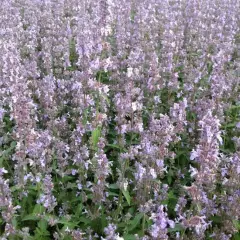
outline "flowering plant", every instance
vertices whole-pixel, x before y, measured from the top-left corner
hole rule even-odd
[[[0,235],[2,240],[34,239],[79,240],[102,239],[117,240],[214,239],[219,240],[240,239],[240,71],[240,30],[240,2],[236,0],[130,0],[81,0],[2,0],[0,7],[0,200]]]

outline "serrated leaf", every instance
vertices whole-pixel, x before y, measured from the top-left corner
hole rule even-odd
[[[174,191],[169,191],[168,195],[168,199],[176,199],[176,197],[174,193]]]
[[[87,218],[82,216],[82,217],[79,218],[79,221],[85,223],[86,224],[90,224],[91,222],[91,220]]]
[[[41,231],[45,232],[46,231],[48,226],[48,222],[44,219],[42,219],[38,222],[38,226]]]
[[[81,202],[77,207],[75,213],[76,218],[78,216],[82,213],[83,205]]]
[[[42,214],[44,211],[45,210],[43,206],[39,204],[36,204],[33,211],[34,214]]]
[[[122,190],[122,192],[127,201],[127,202],[130,207],[131,202],[131,198],[128,190]]]
[[[133,230],[137,227],[144,215],[144,213],[140,213],[136,215],[133,220],[130,221],[130,226],[128,227],[128,231],[132,231]]]
[[[91,139],[93,147],[96,148],[97,146],[97,144],[99,140],[99,138],[101,134],[101,129],[99,125],[97,128],[92,131],[92,134]]]

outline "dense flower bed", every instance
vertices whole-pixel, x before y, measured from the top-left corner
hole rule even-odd
[[[219,240],[240,239],[240,52],[240,0],[39,0],[1,0],[0,5],[0,234],[2,240],[34,239],[79,240],[101,239],[115,240],[215,239]]]

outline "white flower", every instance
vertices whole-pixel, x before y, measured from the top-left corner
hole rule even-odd
[[[137,128],[139,132],[143,132],[144,128],[143,130],[143,123],[137,123],[136,126],[137,124]]]
[[[65,232],[69,232],[68,233],[72,231],[67,227],[65,230]]]
[[[127,69],[127,77],[130,77],[128,78],[132,77],[133,73],[133,67],[132,69],[131,67]]]
[[[137,104],[138,103],[134,102],[133,101],[132,106],[133,111],[136,111],[137,109]]]
[[[154,169],[152,167],[150,170],[150,174],[154,180],[155,179],[157,178],[157,175]]]
[[[128,182],[126,180],[123,184],[123,187],[126,192],[128,186]]]
[[[198,152],[194,150],[191,152],[190,159],[191,160],[193,160],[198,157]]]
[[[191,177],[193,177],[198,174],[198,170],[197,169],[192,167],[191,165],[190,168]]]
[[[142,110],[142,104],[138,102],[132,102],[132,107],[133,111],[140,110]]]
[[[123,240],[125,239],[119,236],[118,237],[117,235],[116,240]]]
[[[109,88],[106,84],[103,88],[103,92],[106,94],[108,94],[109,90]]]
[[[4,168],[0,168],[0,173],[8,173],[8,171]]]
[[[240,174],[240,165],[238,165],[236,169],[237,170],[237,174]]]

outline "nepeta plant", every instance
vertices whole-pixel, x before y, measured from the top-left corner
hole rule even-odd
[[[133,0],[129,1],[105,0],[2,0],[0,7],[0,229],[1,239],[31,239],[82,240],[107,239],[112,240],[183,239],[240,239],[240,218],[240,90],[239,86],[240,46],[240,2],[236,0]]]

